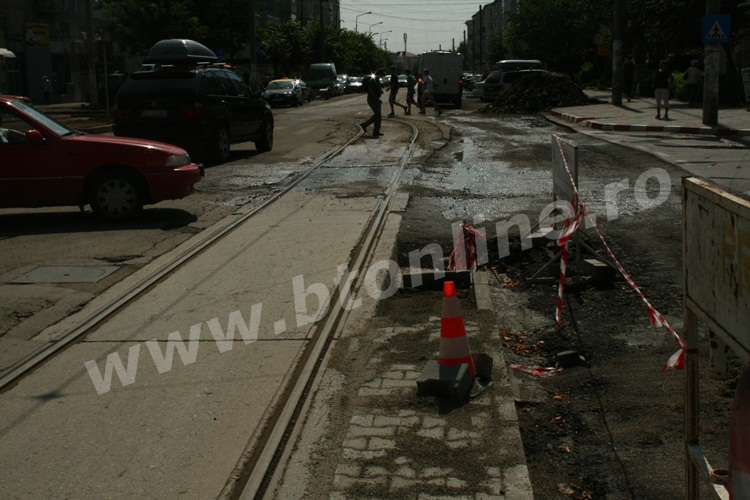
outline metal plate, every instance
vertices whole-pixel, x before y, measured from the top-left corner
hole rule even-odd
[[[10,282],[20,284],[43,283],[95,283],[105,278],[120,268],[120,266],[71,267],[65,266],[45,266],[39,267],[28,273]]]

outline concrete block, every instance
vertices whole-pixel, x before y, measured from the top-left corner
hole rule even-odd
[[[484,384],[492,380],[492,376],[493,358],[484,353],[476,353],[472,355],[477,374],[477,379]]]
[[[449,399],[458,403],[467,402],[470,396],[470,392],[473,386],[474,378],[471,376],[468,364],[463,364],[456,366],[440,366],[436,360],[430,360],[426,364],[417,380],[417,396],[434,396]]]
[[[478,310],[493,310],[493,306],[488,274],[484,272],[475,272],[473,276],[475,302]]]
[[[576,271],[581,275],[590,276],[593,281],[598,282],[612,282],[616,277],[616,270],[609,265],[596,259],[583,259],[580,263],[580,268]]]
[[[446,271],[442,277],[436,277],[437,271],[426,271],[415,273],[407,273],[402,275],[404,288],[412,288],[434,290],[442,290],[444,281],[453,281],[457,289],[462,289],[469,288],[472,283],[471,279],[472,275],[471,271]]]

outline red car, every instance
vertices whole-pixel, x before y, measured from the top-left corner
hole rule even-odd
[[[193,187],[203,176],[199,165],[193,163],[184,149],[169,144],[146,140],[84,134],[70,129],[58,123],[17,97],[0,95],[0,208],[22,207],[77,206],[90,205],[95,214],[105,220],[125,220],[138,213],[145,204],[152,204],[164,200],[182,198],[193,192]]]

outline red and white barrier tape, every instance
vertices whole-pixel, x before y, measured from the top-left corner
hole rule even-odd
[[[560,369],[553,367],[549,367],[533,366],[510,364],[509,367],[513,369],[527,373],[539,378],[546,377],[550,377],[555,375]]]
[[[649,301],[638,285],[635,283],[616,257],[595,222],[588,212],[579,191],[569,167],[564,151],[561,144],[561,140],[558,136],[557,142],[567,172],[569,176],[580,207],[575,219],[578,219],[580,214],[584,214],[589,220],[594,228],[612,260],[618,270],[630,285],[638,294],[647,306],[648,314],[653,325],[658,327],[662,326],[668,331],[679,345],[681,348],[670,357],[663,370],[674,369],[678,370],[684,368],[685,344],[679,335],[667,322],[664,318]],[[570,234],[578,228],[578,224],[574,224]],[[561,291],[558,297],[558,303],[561,303]],[[564,242],[567,243],[567,237]]]
[[[577,229],[583,216],[584,207],[580,205],[576,213],[572,223],[570,217],[566,218],[563,229],[556,243],[561,247],[560,270],[558,288],[558,294],[556,306],[555,320],[558,325],[564,325],[562,318],[562,310],[565,282],[568,257],[569,253],[568,246],[569,239]]]
[[[472,269],[476,262],[476,238],[484,238],[481,233],[468,224],[462,223],[452,252],[449,259],[448,270],[463,270]]]

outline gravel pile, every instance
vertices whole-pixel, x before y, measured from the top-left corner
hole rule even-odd
[[[560,107],[583,105],[597,103],[597,99],[591,99],[569,78],[552,74],[539,72],[530,74],[523,77],[514,85],[511,91],[500,97],[494,102],[486,107],[484,112],[497,113],[534,113]]]

